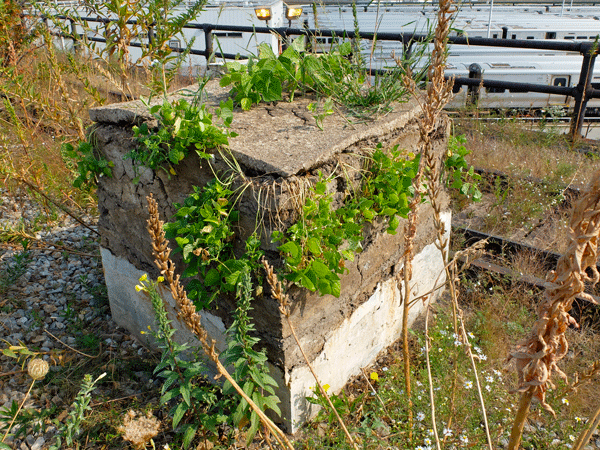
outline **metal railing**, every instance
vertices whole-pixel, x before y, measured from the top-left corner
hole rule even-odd
[[[449,36],[448,41],[455,45],[461,45],[549,50],[578,53],[584,56],[577,85],[572,87],[535,84],[484,79],[477,75],[466,78],[454,78],[454,86],[468,86],[473,91],[480,87],[491,88],[502,88],[520,92],[531,92],[553,94],[575,98],[574,109],[569,132],[573,138],[581,134],[587,103],[591,98],[600,98],[600,90],[593,88],[591,82],[595,61],[599,51],[597,43],[589,41],[571,42],[560,41],[477,38],[470,38],[459,36]],[[191,54],[205,57],[208,63],[214,58],[233,59],[240,58],[240,54],[231,54],[214,51],[213,31],[278,34],[283,42],[288,42],[290,36],[325,37],[354,39],[356,36],[353,30],[334,30],[282,27],[265,27],[188,23],[183,28],[203,30],[205,45],[203,50],[196,49],[172,48],[175,52],[188,52]],[[379,41],[385,40],[401,42],[407,52],[414,43],[429,41],[429,36],[417,33],[361,32],[359,38],[371,40],[375,38]],[[83,36],[77,34],[74,19],[60,15],[54,17],[71,22],[71,34],[59,33],[61,37],[73,39],[74,43]],[[76,19],[91,22],[109,23],[112,19],[88,17],[79,17]],[[86,37],[90,41],[105,42],[104,38]],[[130,43],[134,47],[143,47],[142,43]],[[383,68],[372,72],[387,73]],[[138,22],[130,21],[131,25]],[[152,38],[151,31],[148,39]]]

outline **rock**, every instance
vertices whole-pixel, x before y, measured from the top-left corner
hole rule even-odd
[[[45,441],[44,437],[41,436],[37,438],[34,443],[30,445],[30,450],[40,450],[44,448]]]

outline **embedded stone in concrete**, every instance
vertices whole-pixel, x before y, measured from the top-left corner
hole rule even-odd
[[[296,221],[300,199],[321,173],[334,179],[328,186],[337,205],[343,204],[349,191],[360,183],[364,159],[370,155],[379,141],[386,148],[396,145],[416,153],[419,136],[417,121],[421,110],[412,102],[396,105],[393,112],[370,123],[351,124],[344,118],[333,115],[324,120],[325,131],[320,131],[305,107],[312,99],[302,98],[293,103],[259,106],[248,112],[235,112],[232,127],[240,136],[230,140],[230,149],[242,172],[234,182],[246,188],[238,203],[240,218],[235,245],[240,245],[254,229],[257,217],[261,222],[262,247],[271,263],[280,267],[282,259],[269,239],[273,230],[284,230]],[[137,336],[155,321],[147,298],[135,291],[135,285],[142,272],[154,277],[159,274],[153,263],[150,240],[146,231],[147,209],[145,196],[152,193],[158,202],[162,218],[168,220],[174,215],[174,203],[182,203],[193,190],[192,186],[203,186],[215,176],[208,164],[191,155],[177,167],[177,176],[170,176],[164,171],[143,170],[138,184],[131,183],[135,175],[131,160],[122,159],[136,144],[130,127],[150,118],[137,102],[92,110],[91,117],[97,121],[94,131],[99,151],[115,164],[113,178],[101,178],[98,189],[102,256],[114,320]],[[347,262],[348,273],[342,276],[340,298],[318,295],[294,286],[288,288],[291,305],[291,319],[304,349],[322,381],[338,391],[349,378],[374,361],[378,353],[396,340],[401,333],[402,287],[395,281],[401,270],[404,247],[401,223],[396,236],[385,233],[386,223],[376,221],[365,228],[363,251],[351,262]],[[252,313],[261,347],[266,347],[272,373],[280,383],[279,394],[283,418],[289,431],[293,431],[311,415],[311,406],[304,398],[311,395],[309,388],[315,384],[275,300],[269,294],[255,298]],[[434,243],[436,236],[431,207],[424,203],[419,210],[419,226],[414,243],[415,257],[411,290],[415,296],[422,295],[443,282],[444,260]],[[217,299],[211,311],[202,311],[202,320],[210,336],[217,339],[219,351],[225,348],[224,330],[231,324],[235,300],[224,295]],[[441,120],[434,136],[434,147],[440,158],[444,154],[448,130],[447,121]],[[208,85],[206,102],[214,106],[227,94],[214,82]],[[211,164],[214,170],[225,171],[227,166],[222,156],[217,151]],[[178,339],[193,339],[183,324],[178,324],[183,330]],[[444,207],[445,230],[450,230],[450,213]],[[411,310],[411,323],[422,308],[418,302]],[[172,303],[170,315],[175,316]]]

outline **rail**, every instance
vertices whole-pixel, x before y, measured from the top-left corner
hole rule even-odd
[[[483,79],[475,70],[470,73],[468,78],[454,78],[454,87],[467,86],[473,92],[477,92],[479,87],[512,89],[513,91],[555,94],[573,97],[575,102],[570,129],[570,133],[573,139],[581,134],[587,103],[591,98],[600,98],[600,90],[593,88],[591,82],[595,61],[600,49],[596,42],[567,42],[561,41],[476,38],[471,38],[460,36],[449,36],[448,41],[455,45],[460,45],[550,50],[578,53],[584,56],[577,85],[572,87],[535,84]],[[288,42],[289,36],[326,37],[340,37],[352,39],[357,36],[353,30],[334,30],[282,27],[265,27],[188,23],[183,28],[203,30],[205,41],[204,50],[195,49],[171,48],[176,52],[188,52],[191,54],[205,57],[208,62],[213,58],[234,59],[240,56],[214,51],[212,31],[221,31],[276,34],[281,37],[282,42]],[[417,33],[367,32],[360,31],[360,39],[399,41],[408,52],[414,43],[427,41],[429,36]],[[56,19],[71,21],[71,34],[59,33],[62,37],[71,39],[75,42],[83,37],[76,32],[74,18],[57,14]],[[92,17],[77,17],[77,20],[89,22],[110,23],[112,19]],[[105,42],[104,38],[86,37],[90,41]],[[130,43],[134,47],[143,47],[141,43]],[[385,73],[388,71],[380,69],[376,72]],[[129,21],[131,25],[137,21]],[[49,17],[42,17],[47,21]]]

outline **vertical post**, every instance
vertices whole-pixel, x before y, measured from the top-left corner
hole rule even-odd
[[[77,32],[75,21],[73,19],[69,19],[70,23],[71,32],[73,41],[73,50],[75,54],[76,54],[79,47],[79,35]]]
[[[154,30],[153,32],[154,26],[156,24],[152,23],[148,28],[147,35],[148,33],[148,46],[151,47],[153,43],[154,35]]]
[[[205,53],[207,68],[210,63],[213,62],[213,42],[212,27],[206,26],[202,29],[204,29],[205,45]]]
[[[474,86],[469,86],[467,92],[467,106],[476,106],[479,99],[480,91],[480,85]],[[482,70],[480,64],[474,63],[469,66],[469,73],[468,77],[472,79],[477,79],[481,80],[482,76]]]
[[[585,47],[584,57],[578,83],[576,87],[575,104],[570,129],[570,135],[573,140],[580,136],[585,115],[586,106],[588,101],[588,93],[591,88],[591,80],[597,53],[597,46],[593,45]]]

